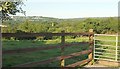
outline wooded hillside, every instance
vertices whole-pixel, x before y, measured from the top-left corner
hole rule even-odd
[[[112,34],[116,33],[118,29],[118,18],[116,17],[102,17],[96,18],[98,17],[94,18],[79,18],[63,19],[53,18],[49,17],[35,16],[21,17],[23,16],[19,17],[21,16],[15,16],[10,20],[4,21],[3,25],[4,24],[8,26],[7,28],[3,28],[2,31],[4,33],[23,33],[27,32],[34,33],[47,32],[51,32],[53,33],[58,32],[62,32],[60,31],[65,30],[67,32],[86,32],[90,29],[93,28],[95,33],[99,33],[103,34],[107,33]]]

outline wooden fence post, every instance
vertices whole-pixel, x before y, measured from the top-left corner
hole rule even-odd
[[[89,59],[92,59],[89,63],[91,66],[93,64],[93,60],[94,60],[93,57],[94,57],[93,52],[94,48],[93,50],[94,46],[93,48],[93,35],[90,34],[89,37],[89,46],[91,50],[92,48],[92,51],[88,56]],[[89,32],[92,33],[93,33],[93,29],[89,29]]]
[[[0,68],[2,69],[2,37],[1,28],[3,27],[0,27]]]
[[[116,36],[116,61],[118,61],[118,33]]]
[[[65,38],[65,34],[64,36],[65,31],[64,30],[60,32],[64,35],[61,36],[61,57],[62,55],[61,60],[61,67],[64,67],[65,65],[64,54],[64,50]]]

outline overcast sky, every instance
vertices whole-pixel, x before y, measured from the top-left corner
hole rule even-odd
[[[73,18],[88,17],[105,17],[118,16],[118,1],[120,0],[26,0],[28,1],[24,1],[24,2],[26,6],[23,6],[23,8],[26,12],[26,15],[29,16],[44,16],[49,17],[64,18]],[[19,15],[21,14],[16,14]]]

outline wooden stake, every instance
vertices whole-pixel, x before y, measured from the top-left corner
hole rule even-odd
[[[62,43],[61,50],[61,57],[62,55],[61,60],[61,67],[64,67],[65,65],[65,61],[63,57],[64,55],[64,48],[65,40],[65,36],[64,36],[65,31],[64,30],[60,32],[64,35],[62,37],[61,35],[61,45]]]

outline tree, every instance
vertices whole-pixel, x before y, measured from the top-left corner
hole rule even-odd
[[[19,0],[16,2],[6,2],[0,1],[0,12],[2,12],[2,17],[0,17],[4,20],[9,19],[9,14],[14,15],[16,15],[17,12],[25,14],[25,10],[24,12],[21,7],[23,7],[21,6],[25,4],[21,1],[23,0]]]

